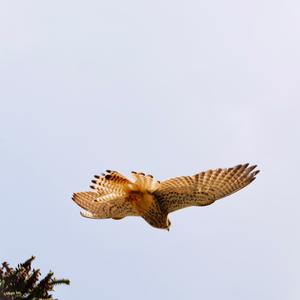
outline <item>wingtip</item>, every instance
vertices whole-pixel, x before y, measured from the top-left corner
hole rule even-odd
[[[249,168],[251,169],[248,176],[249,176],[250,182],[254,181],[256,178],[257,174],[261,173],[260,172],[260,170],[256,170],[254,169],[258,166],[256,165],[252,166]]]
[[[253,165],[252,165],[249,163],[245,163],[245,164],[235,166],[239,168],[241,167],[250,171],[250,172],[256,169],[258,165],[257,164]]]
[[[256,169],[257,168],[257,164],[253,165],[252,165],[248,163],[247,165],[248,165],[246,169],[249,176],[254,177],[261,171]]]
[[[253,176],[256,176],[259,172],[260,174],[260,170],[255,170],[257,171],[253,172]]]
[[[73,193],[71,198],[75,203],[76,194],[77,193]]]

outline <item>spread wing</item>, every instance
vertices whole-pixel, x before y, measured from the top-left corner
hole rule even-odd
[[[127,216],[134,216],[139,215],[135,208],[131,203],[126,197],[115,194],[108,194],[101,196],[95,192],[80,192],[78,193],[74,193],[72,198],[75,203],[85,210],[80,213],[84,217],[96,219],[114,218],[117,219],[123,218]]]
[[[131,182],[121,174],[115,171],[107,170],[105,174],[100,175],[95,175],[90,187],[95,191],[89,192],[84,192],[74,193],[72,198],[74,202],[85,210],[80,212],[83,217],[97,219],[102,219],[109,218],[120,219],[127,216],[133,216],[138,215],[136,209],[128,199],[128,186]]]
[[[242,165],[238,165],[232,168],[224,169],[209,170],[192,176],[184,176],[171,179],[162,182],[159,187],[154,193],[164,210],[169,213],[190,206],[202,206],[209,205],[219,199],[234,193],[251,183],[255,179],[255,175],[260,171],[255,171],[256,166],[249,166],[249,164]]]

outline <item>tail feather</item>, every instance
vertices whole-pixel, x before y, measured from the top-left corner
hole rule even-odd
[[[155,192],[153,191],[157,190],[160,184],[157,180],[154,179],[152,175],[148,174],[148,175],[143,174],[145,173],[139,173],[132,171],[134,172],[131,172],[135,180],[134,183],[136,189],[142,191]]]

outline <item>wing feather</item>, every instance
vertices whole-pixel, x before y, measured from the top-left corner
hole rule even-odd
[[[103,195],[112,193],[116,193],[122,195],[126,195],[126,194],[128,190],[128,185],[132,183],[124,176],[116,171],[106,170],[106,173],[102,174],[101,176],[97,175],[94,176],[95,179],[91,180],[92,184],[90,187],[100,194]]]
[[[154,193],[164,210],[169,213],[189,206],[203,206],[211,204],[217,200],[234,193],[251,183],[255,178],[259,171],[255,171],[256,165],[249,167],[249,163],[242,165],[238,165],[232,168],[210,170],[199,173],[193,176],[185,176],[173,178],[162,182],[159,187]]]
[[[109,218],[122,218],[128,216],[135,216],[139,214],[136,209],[126,197],[115,194],[106,195],[102,196],[95,192],[80,192],[78,193],[74,193],[72,198],[75,203],[85,210],[80,214],[85,217],[92,218],[102,219]]]

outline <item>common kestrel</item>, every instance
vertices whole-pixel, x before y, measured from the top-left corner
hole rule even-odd
[[[204,206],[209,205],[220,199],[236,192],[251,183],[260,170],[255,170],[256,165],[243,164],[230,168],[220,168],[199,173],[193,176],[183,176],[174,178],[161,182],[154,179],[152,175],[146,175],[143,173],[132,172],[133,182],[116,171],[107,170],[102,176],[95,175],[91,187],[93,191],[74,193],[72,199],[84,210],[80,213],[83,217],[95,219],[103,219],[110,218],[118,220],[128,216],[140,216],[153,227],[163,229],[169,230],[171,223],[168,218],[168,214],[180,209],[191,206]]]

